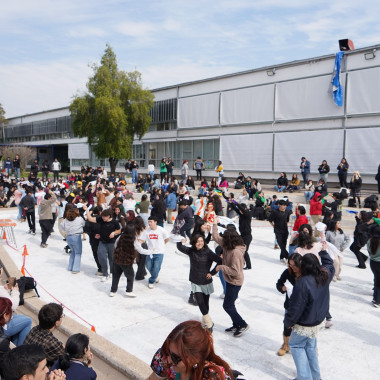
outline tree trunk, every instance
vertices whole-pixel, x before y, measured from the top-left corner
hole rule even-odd
[[[116,176],[116,167],[119,160],[116,158],[109,158],[109,161],[111,170],[111,174],[115,174]]]

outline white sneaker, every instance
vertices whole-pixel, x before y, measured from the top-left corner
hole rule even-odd
[[[110,292],[109,295],[110,297],[114,297],[116,294],[116,292]]]
[[[222,299],[226,298],[225,297],[225,293],[223,293],[225,292],[221,293],[219,297]]]
[[[104,276],[101,278],[101,282],[105,282],[110,278],[109,274],[108,276]]]
[[[125,293],[127,297],[135,298],[136,296],[136,294],[132,292],[129,292],[125,291],[127,292]]]
[[[103,273],[98,271],[97,273],[96,271],[96,276],[103,276]]]
[[[153,289],[154,288],[154,284],[149,283],[148,286],[149,289]]]
[[[238,297],[235,301],[235,304],[239,304],[241,302],[239,298]]]
[[[333,326],[333,322],[330,320],[326,320],[325,323],[325,328],[329,328]]]
[[[159,277],[157,277],[157,280],[156,278],[155,283],[159,283],[160,281]]]

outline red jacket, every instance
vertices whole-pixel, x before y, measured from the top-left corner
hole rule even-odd
[[[295,222],[293,227],[293,231],[298,231],[301,226],[301,225],[305,224],[309,224],[309,223],[308,219],[306,215],[301,215],[299,216],[298,216]]]
[[[321,195],[319,192],[315,192],[314,196],[313,197],[310,201],[310,215],[322,215],[322,210]],[[320,198],[319,200],[317,200],[318,196]]]

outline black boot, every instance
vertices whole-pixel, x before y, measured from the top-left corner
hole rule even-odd
[[[188,303],[194,306],[198,306],[198,304],[196,300],[195,296],[193,292],[191,292],[189,296]]]

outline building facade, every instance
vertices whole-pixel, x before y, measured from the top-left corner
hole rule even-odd
[[[137,159],[143,172],[151,162],[158,168],[162,157],[172,157],[177,171],[181,167],[183,160],[188,159],[191,168],[196,157],[202,157],[206,167],[205,175],[213,176],[218,160],[222,160],[227,176],[235,176],[239,171],[261,178],[276,178],[279,172],[284,171],[289,175],[299,172],[300,158],[305,155],[311,163],[311,172],[315,175],[322,160],[327,160],[333,174],[342,157],[346,157],[350,165],[350,173],[357,169],[371,183],[380,161],[378,153],[380,142],[380,58],[376,57],[377,46],[345,52],[342,62],[341,81],[344,91],[343,107],[334,103],[331,92],[331,83],[336,55],[329,55],[203,80],[153,90],[155,101],[151,114],[152,120],[148,133],[140,140],[134,139],[133,158]],[[94,156],[84,139],[73,137],[68,107],[10,119],[3,132],[3,143],[19,143],[36,146],[39,159],[44,156],[65,156],[71,169],[76,171],[83,165],[108,166],[108,162]],[[118,170],[123,171],[125,160],[120,160]]]

